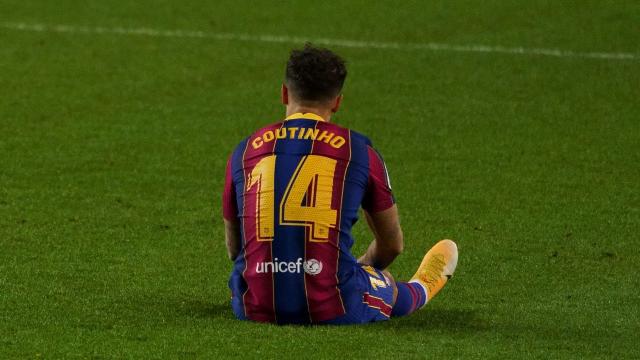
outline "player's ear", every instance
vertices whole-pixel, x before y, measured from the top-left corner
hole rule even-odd
[[[283,83],[281,87],[281,101],[283,105],[288,105],[289,103],[289,98],[288,89],[284,83]]]
[[[333,104],[331,111],[334,113],[335,113],[339,110],[343,97],[343,95],[341,94],[335,98]]]

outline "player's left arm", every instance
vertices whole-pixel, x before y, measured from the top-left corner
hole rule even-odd
[[[382,270],[386,269],[404,249],[404,244],[403,233],[400,224],[397,206],[394,204],[389,208],[382,211],[371,213],[365,210],[365,215],[368,224],[374,236],[374,240],[370,244],[364,255],[358,259],[358,263],[369,265]]]
[[[237,207],[235,187],[233,183],[233,179],[231,167],[231,158],[229,158],[226,168],[225,181],[223,193],[223,213],[225,232],[225,241],[228,254],[229,257],[232,261],[236,259],[240,251],[241,242],[240,223],[238,219],[238,211]]]
[[[240,251],[240,245],[241,241],[240,234],[240,225],[239,221],[230,221],[224,218],[225,232],[225,236],[226,246],[228,254],[230,260],[235,260],[238,255]]]
[[[404,241],[399,219],[398,211],[392,191],[386,167],[379,153],[369,146],[368,150],[369,160],[369,179],[362,205],[365,212],[367,222],[374,236],[374,239],[363,256],[358,259],[359,263],[369,265],[379,269],[386,269],[404,249]]]

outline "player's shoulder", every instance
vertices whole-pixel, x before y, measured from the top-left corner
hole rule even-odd
[[[383,157],[379,150],[375,148],[371,140],[365,135],[356,131],[351,130],[351,136],[354,146],[360,146],[362,154],[364,153],[362,157],[364,161],[370,168],[373,167],[385,166],[384,164],[385,162]]]
[[[352,141],[358,142],[370,155],[374,155],[378,157],[382,158],[381,154],[380,153],[374,146],[370,138],[363,134],[359,132],[352,130],[351,131]]]
[[[372,143],[370,139],[365,135],[355,130],[350,130],[350,134],[352,142],[356,144],[360,144],[360,145],[365,147],[368,146],[372,146]]]
[[[380,157],[379,153],[375,150],[372,142],[369,137],[362,133],[358,131],[352,129],[348,129],[350,138],[351,148],[351,161],[362,165],[366,167],[370,166],[371,158],[373,157],[377,158]]]
[[[349,133],[350,140],[353,146],[359,146],[365,148],[368,146],[372,146],[372,142],[367,136],[362,133],[352,129],[339,125],[335,123],[328,123],[328,125],[342,130]]]

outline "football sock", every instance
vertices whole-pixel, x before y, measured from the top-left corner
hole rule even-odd
[[[417,282],[397,282],[396,285],[398,291],[396,301],[392,309],[391,317],[405,316],[410,314],[424,306],[427,301],[427,295],[425,287]]]

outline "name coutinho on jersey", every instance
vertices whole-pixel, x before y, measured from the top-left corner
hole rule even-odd
[[[336,136],[335,133],[325,130],[320,133],[320,129],[306,128],[290,127],[288,128],[284,128],[273,130],[268,130],[253,139],[252,143],[252,147],[256,149],[260,148],[264,143],[268,143],[277,139],[289,139],[322,141],[336,149],[341,148],[346,142],[345,138],[341,136]]]

